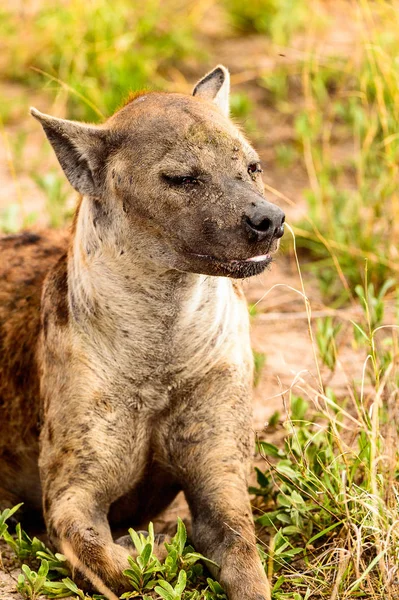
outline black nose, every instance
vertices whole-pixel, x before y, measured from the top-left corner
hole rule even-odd
[[[282,210],[277,206],[266,201],[261,201],[253,204],[243,217],[243,224],[248,236],[251,241],[261,241],[267,238],[271,239],[276,238],[281,238],[284,233],[284,228],[285,216]]]

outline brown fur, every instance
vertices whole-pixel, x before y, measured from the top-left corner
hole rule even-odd
[[[261,600],[271,596],[257,553],[246,482],[254,443],[251,425],[252,358],[249,344],[247,308],[238,279],[263,271],[282,234],[283,213],[265,201],[255,152],[226,117],[228,72],[220,66],[195,86],[194,97],[172,94],[144,94],[133,99],[102,126],[86,126],[33,112],[39,119],[70,182],[81,195],[69,241],[57,232],[40,237],[24,234],[0,239],[2,266],[0,282],[0,428],[0,475],[5,503],[20,498],[37,509],[41,503],[50,539],[99,590],[112,598],[128,585],[122,571],[127,567],[128,549],[113,542],[109,523],[135,525],[152,518],[170,503],[179,490],[184,490],[193,516],[193,539],[198,549],[221,566],[215,570],[231,600]]]

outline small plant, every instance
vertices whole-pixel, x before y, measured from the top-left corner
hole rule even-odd
[[[130,567],[123,573],[127,576],[134,591],[140,593],[144,591],[153,589],[157,581],[156,574],[164,572],[165,568],[153,554],[154,546],[154,531],[152,523],[149,526],[149,533],[147,538],[142,534],[138,534],[132,529],[129,530],[133,543],[138,553],[136,560],[129,556],[128,560]],[[122,595],[122,598],[130,598],[132,594],[128,592]]]
[[[145,599],[153,590],[165,600],[180,600],[184,591],[184,600],[200,598],[197,588],[204,589],[205,579],[201,562],[211,563],[187,544],[187,535],[185,526],[182,520],[178,518],[177,531],[170,543],[165,543],[167,555],[162,565],[154,553],[155,538],[153,524],[149,523],[148,536],[130,529],[129,532],[138,555],[136,558],[129,557],[129,568],[124,573],[128,578],[133,590],[124,593],[121,598],[126,599],[135,597],[141,593]],[[208,590],[207,600],[217,600],[218,596]],[[212,581],[212,585],[218,587],[216,583]],[[189,591],[191,595],[187,595]]]
[[[182,594],[185,589],[187,577],[186,572],[182,570],[179,574],[177,583],[174,588],[172,585],[166,581],[160,581],[158,586],[155,586],[155,591],[165,600],[182,600]]]
[[[4,536],[8,531],[8,525],[6,521],[14,515],[19,509],[22,505],[22,503],[17,505],[12,508],[7,508],[1,512],[0,513],[0,539],[4,538]]]
[[[365,287],[358,285],[355,287],[355,291],[360,300],[369,329],[369,331],[373,331],[382,325],[384,316],[385,306],[385,301],[388,291],[394,287],[395,283],[394,279],[387,279],[377,293],[373,284],[374,283],[368,283],[368,269],[366,263],[365,276]]]
[[[46,560],[42,560],[38,572],[31,570],[27,564],[22,564],[22,572],[18,577],[17,589],[24,597],[29,599],[34,600],[43,592],[49,570],[49,566]]]
[[[358,546],[356,558],[348,551],[345,570],[340,574],[342,589],[353,590],[363,589],[361,583],[365,577],[356,565],[363,564],[363,570],[369,573],[374,569],[375,589],[390,590],[390,584],[383,574],[394,565],[399,551],[399,538],[395,533],[388,548],[383,546],[384,535],[389,535],[399,509],[397,487],[390,506],[386,505],[384,498],[393,482],[392,474],[383,480],[386,466],[376,466],[375,461],[383,450],[375,429],[383,420],[383,408],[379,408],[379,417],[374,416],[373,423],[365,413],[361,424],[356,446],[347,444],[343,435],[346,411],[339,406],[330,391],[324,396],[327,408],[308,418],[310,404],[300,397],[291,396],[291,417],[286,421],[287,434],[283,450],[267,442],[259,441],[259,450],[267,465],[265,472],[257,470],[258,488],[251,489],[264,504],[256,502],[260,514],[256,519],[257,523],[268,530],[271,537],[267,547],[260,548],[270,572],[283,573],[273,590],[279,600],[293,597],[284,593],[289,580],[283,575],[290,572],[297,557],[302,557],[315,577],[312,584],[307,576],[298,572],[297,580],[305,589],[306,598],[317,589],[326,593],[334,587],[333,558],[340,548],[353,548],[352,531],[362,536],[363,544]],[[270,506],[270,498],[274,499],[274,506]],[[396,474],[399,466],[396,456]],[[292,594],[292,583],[289,588]]]

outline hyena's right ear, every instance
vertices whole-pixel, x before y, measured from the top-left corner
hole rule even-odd
[[[100,196],[105,183],[105,172],[104,165],[109,152],[110,145],[108,140],[109,132],[93,125],[88,125],[72,121],[61,119],[41,113],[36,108],[30,108],[30,114],[40,122],[64,172],[72,186],[83,195]]]

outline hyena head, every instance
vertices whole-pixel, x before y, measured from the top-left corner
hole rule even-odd
[[[264,198],[259,157],[229,118],[229,72],[222,66],[218,66],[196,84],[192,95],[150,92],[136,96],[102,125],[96,126],[58,119],[32,110],[32,115],[39,120],[69,181],[75,189],[87,198],[92,207],[92,220],[96,226],[114,229],[116,243],[167,269],[238,278],[259,274],[268,265],[284,231],[284,213]]]

